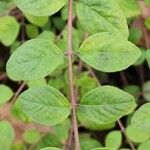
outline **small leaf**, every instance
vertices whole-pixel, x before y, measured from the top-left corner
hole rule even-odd
[[[146,58],[148,63],[149,69],[150,67],[150,50],[147,50]]]
[[[45,40],[38,39],[34,39],[28,41],[18,48],[12,55],[8,61],[6,67],[8,75],[11,79],[16,80],[34,80],[42,78],[48,75],[52,72],[61,64],[63,60],[63,56],[61,52],[58,47],[51,43]]]
[[[143,132],[135,128],[133,127],[135,126],[129,125],[126,129],[126,133],[128,137],[128,139],[129,137],[131,141],[132,140],[134,142],[140,143],[145,141],[150,138],[150,134],[146,132]]]
[[[80,53],[79,55],[82,60],[94,68],[101,71],[106,72],[114,72],[126,69],[127,68],[131,65],[140,57],[141,53],[141,51],[134,45],[130,42],[124,39],[121,39],[116,35],[113,36],[112,34],[105,32],[101,33],[95,34],[84,41],[80,47]],[[109,39],[109,43],[108,41]]]
[[[46,147],[48,148],[39,149],[42,150],[63,150],[63,149],[52,147]]]
[[[57,90],[49,86],[40,86],[42,87],[32,88],[31,88],[21,94],[19,98],[23,111],[34,121],[38,123],[44,124],[47,125],[55,125],[60,123],[64,121],[70,114],[70,109],[71,111],[70,105],[67,99]]]
[[[149,150],[150,146],[150,140],[148,140],[140,144],[137,150]]]
[[[17,36],[19,32],[19,25],[15,18],[10,16],[3,16],[5,17],[1,17],[0,20],[0,40],[4,45],[9,46],[15,41]]]
[[[42,16],[40,17],[27,14],[25,14],[26,19],[31,23],[39,27],[43,27],[48,21],[48,17],[46,16]]]
[[[10,150],[11,145],[15,137],[15,134],[13,129],[10,123],[6,121],[1,121],[0,124],[0,136],[1,134],[0,143],[0,150]]]
[[[23,140],[27,143],[32,144],[36,143],[40,140],[41,136],[39,132],[35,130],[26,130],[24,134],[23,135]]]
[[[105,142],[105,146],[112,148],[114,148],[119,149],[121,145],[122,141],[122,136],[121,131],[113,131],[109,133],[106,137]]]
[[[143,96],[146,101],[150,101],[150,81],[146,81],[148,82],[144,83],[142,88]]]
[[[150,108],[150,103],[145,103],[147,104],[142,105],[135,113],[132,118],[131,123],[131,125],[135,127],[136,128],[141,131],[150,133],[150,110],[149,112]]]
[[[127,18],[132,18],[140,15],[141,11],[140,12],[140,7],[137,0],[117,0],[118,2],[118,3],[124,12]]]
[[[10,100],[13,95],[13,91],[7,86],[6,85],[0,84],[0,105],[2,105],[9,100]]]
[[[40,86],[45,85],[46,85],[46,79],[44,78],[40,78],[42,79],[35,80],[31,80],[27,82],[28,87],[31,88]]]
[[[89,134],[81,134],[80,137],[80,145],[82,150],[92,150],[90,149],[101,147],[101,144],[95,139],[91,138]]]
[[[95,89],[89,92],[81,99],[80,104],[77,111],[78,117],[81,122],[84,118],[87,120],[103,125],[115,122],[116,121],[123,116],[127,114],[133,109],[135,105],[135,101],[133,97],[127,93],[117,88],[110,86],[102,86],[100,87]]]
[[[95,33],[101,32],[105,32],[107,31],[113,33],[111,32],[115,32],[119,33],[127,38],[128,36],[128,29],[126,19],[123,12],[120,8],[116,0],[107,0],[103,1],[99,0],[94,0],[90,1],[84,0],[79,0],[76,7],[78,19],[79,19],[80,23],[85,30],[92,34]]]
[[[39,0],[32,0],[32,3],[31,0],[14,0],[15,3],[19,9],[25,13],[35,16],[48,16],[52,15],[58,11],[65,5],[66,1],[67,0],[41,0],[43,1]]]

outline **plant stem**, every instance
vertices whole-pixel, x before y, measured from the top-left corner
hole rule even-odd
[[[127,141],[131,148],[131,150],[136,150],[133,144],[128,137],[126,133],[125,128],[120,120],[118,120],[118,124],[122,132],[126,138]]]
[[[72,125],[74,133],[75,144],[75,148],[76,150],[80,150],[80,144],[79,139],[78,128],[76,114],[76,102],[74,90],[73,77],[72,60],[73,53],[72,44],[72,17],[73,19],[72,13],[73,1],[71,0],[69,0],[69,7],[68,9],[69,11],[67,28],[67,39],[68,37],[67,44],[67,49],[68,63],[69,79],[69,83],[70,95],[71,99],[72,111]]]
[[[123,133],[126,139],[131,148],[131,150],[136,150],[133,143],[130,140],[127,135],[125,130],[125,128],[124,126],[120,120],[117,121],[118,124],[122,132]],[[100,84],[99,81],[97,80],[97,78],[94,72],[92,69],[90,69],[90,73],[97,81],[100,86]],[[90,68],[90,67],[89,67]],[[96,78],[95,77],[96,77]]]

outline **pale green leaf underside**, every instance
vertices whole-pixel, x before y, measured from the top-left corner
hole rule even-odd
[[[122,140],[122,136],[121,131],[114,131],[116,130],[113,131],[109,133],[108,134],[105,139],[105,146],[107,147],[119,149],[120,145],[121,147]]]
[[[52,147],[48,147],[40,149],[41,150],[63,150],[63,149]]]
[[[115,0],[79,0],[76,7],[77,13],[78,18],[83,28],[88,32],[92,34],[95,33],[100,32],[104,32],[108,31],[109,32],[117,32],[122,34],[120,35],[123,35],[127,38],[129,34],[128,31],[127,22],[125,16]]]
[[[127,68],[131,65],[140,57],[141,53],[141,51],[134,45],[130,42],[119,36],[118,37],[115,33],[114,35],[107,32],[101,32],[103,33],[98,33],[91,36],[86,40],[84,41],[80,47],[80,51],[79,55],[82,60],[94,68],[101,71],[106,72],[114,72],[123,70]]]
[[[147,104],[142,105],[135,113],[132,118],[131,123],[131,125],[135,127],[136,128],[141,131],[150,133],[150,103],[145,103]]]
[[[8,86],[1,84],[0,84],[0,105],[2,105],[9,100],[11,100],[9,99],[13,96],[13,92]]]
[[[10,16],[3,16],[5,17],[1,17],[0,20],[0,40],[4,45],[9,46],[14,42],[19,32],[19,25],[15,18]]]
[[[81,100],[77,113],[79,120],[81,120],[85,118],[88,120],[102,125],[112,123],[116,121],[131,111],[135,105],[135,101],[133,97],[127,93],[115,87],[109,86],[102,86],[98,88],[93,90],[85,95]]]
[[[6,121],[1,121],[0,124],[0,136],[1,134],[0,143],[0,150],[10,150],[11,149],[11,145],[15,137],[15,134],[13,129],[10,123]]]
[[[40,86],[42,87],[31,88],[21,94],[19,98],[20,103],[24,112],[35,122],[47,125],[55,125],[60,123],[64,121],[70,114],[70,109],[71,111],[70,105],[67,99],[57,90],[49,86]]]
[[[63,56],[61,52],[58,47],[51,43],[45,40],[39,39],[34,39],[29,41],[28,41],[18,48],[12,55],[8,61],[6,67],[8,75],[11,79],[16,80],[34,80],[42,78],[48,75],[52,72],[61,64],[63,60]]]
[[[26,13],[36,16],[48,16],[52,15],[58,11],[65,5],[66,1],[67,0],[14,0],[15,3],[20,10]]]

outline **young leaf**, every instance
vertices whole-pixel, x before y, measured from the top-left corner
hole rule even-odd
[[[105,146],[112,148],[114,148],[119,149],[121,145],[122,141],[122,136],[121,131],[113,131],[109,133],[106,137],[105,142]]]
[[[15,18],[10,16],[3,16],[5,17],[1,17],[0,20],[0,40],[4,45],[9,46],[14,42],[19,32],[19,25]]]
[[[127,68],[131,65],[140,57],[141,53],[141,51],[134,45],[128,41],[123,38],[119,37],[115,34],[115,35],[105,32],[101,33],[98,33],[91,36],[86,40],[84,41],[80,47],[80,53],[79,55],[82,60],[96,69],[105,72],[114,72],[126,69]],[[109,39],[109,43],[108,41]]]
[[[95,148],[90,150],[117,150],[117,149],[106,147],[102,147],[100,148]]]
[[[142,105],[135,113],[132,118],[131,123],[131,125],[135,127],[136,128],[141,131],[150,133],[150,110],[149,112],[150,108],[150,103],[145,103],[147,104]]]
[[[32,88],[31,88],[22,93],[19,97],[20,102],[23,110],[32,120],[38,123],[39,123],[47,125],[55,125],[60,123],[64,121],[70,114],[70,109],[71,111],[70,105],[67,99],[57,90],[52,87],[48,86],[40,86],[42,87]]]
[[[91,138],[89,134],[81,134],[80,137],[80,145],[82,150],[90,150],[94,148],[98,148],[102,146],[101,145],[96,139]]]
[[[0,136],[1,134],[0,143],[0,150],[10,150],[11,145],[15,137],[15,134],[13,129],[10,123],[6,121],[1,121],[0,124]]]
[[[143,96],[146,101],[150,101],[150,81],[146,81],[148,82],[144,83],[142,88]]]
[[[2,105],[9,100],[10,100],[10,99],[13,95],[13,91],[8,87],[6,85],[0,84],[0,105]]]
[[[27,14],[25,14],[26,19],[31,23],[39,27],[43,27],[48,21],[48,17],[46,16],[44,16],[40,17]]]
[[[136,0],[117,0],[118,2],[118,3],[124,12],[127,18],[130,18],[135,17],[139,15],[140,15],[141,11],[140,13],[140,6],[138,5],[138,1]]]
[[[148,63],[149,69],[150,67],[150,50],[148,50],[146,56],[146,58]]]
[[[128,137],[128,139],[129,137],[131,141],[132,140],[134,142],[140,143],[145,141],[150,138],[150,134],[146,132],[143,132],[135,128],[133,127],[135,126],[129,125],[126,129],[126,133]]]
[[[149,150],[150,146],[150,140],[148,140],[140,144],[137,150]]]
[[[133,109],[135,105],[135,101],[133,97],[127,93],[115,87],[109,86],[102,86],[100,87],[95,89],[89,92],[81,99],[80,104],[77,111],[78,117],[80,121],[85,118],[90,121],[103,125],[115,122],[116,121],[120,118],[128,113]]]
[[[58,11],[65,5],[66,1],[67,0],[41,0],[43,1],[39,0],[14,0],[15,3],[19,9],[25,13],[35,16],[48,16],[52,15]]]
[[[63,56],[61,52],[57,46],[45,40],[39,39],[34,39],[28,41],[18,48],[12,55],[8,61],[6,67],[8,75],[11,79],[16,80],[34,80],[42,78],[48,75],[52,72],[61,64],[63,60]]]
[[[39,149],[42,150],[63,150],[63,149],[52,147],[46,147],[48,148]]]
[[[93,33],[104,32],[108,31],[112,33],[112,32],[116,32],[119,33],[127,38],[129,33],[128,34],[128,29],[126,19],[122,11],[116,1],[117,0],[102,0],[104,1],[98,0],[94,0],[90,1],[84,0],[79,0],[76,7],[77,13],[78,18],[83,28],[90,33],[93,34]]]

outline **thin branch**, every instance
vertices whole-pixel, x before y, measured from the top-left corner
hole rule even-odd
[[[136,150],[133,143],[131,142],[126,133],[126,132],[125,128],[120,120],[117,121],[120,128],[122,132],[126,138],[127,141],[131,148],[131,150]]]
[[[126,138],[129,145],[130,145],[131,149],[132,150],[136,150],[133,144],[130,140],[126,134],[125,128],[121,121],[120,120],[117,122],[122,132]],[[93,70],[91,73],[91,76],[92,74],[95,79],[96,76],[94,72]],[[96,80],[98,81],[97,78]],[[100,84],[99,82],[98,84]],[[90,67],[89,66],[89,68],[90,68]]]
[[[24,88],[26,84],[25,82],[21,82],[23,83],[21,84],[16,92],[13,97],[10,103],[13,104],[14,104],[19,95],[22,91]]]
[[[68,37],[67,44],[67,49],[68,63],[69,79],[70,94],[71,98],[72,112],[72,126],[74,131],[75,147],[76,150],[80,150],[80,146],[79,137],[78,128],[76,114],[76,102],[74,90],[73,77],[72,60],[73,53],[72,44],[72,22],[73,18],[72,13],[73,1],[71,0],[69,0],[69,6],[68,10],[69,14],[68,16],[67,33],[67,39]]]

